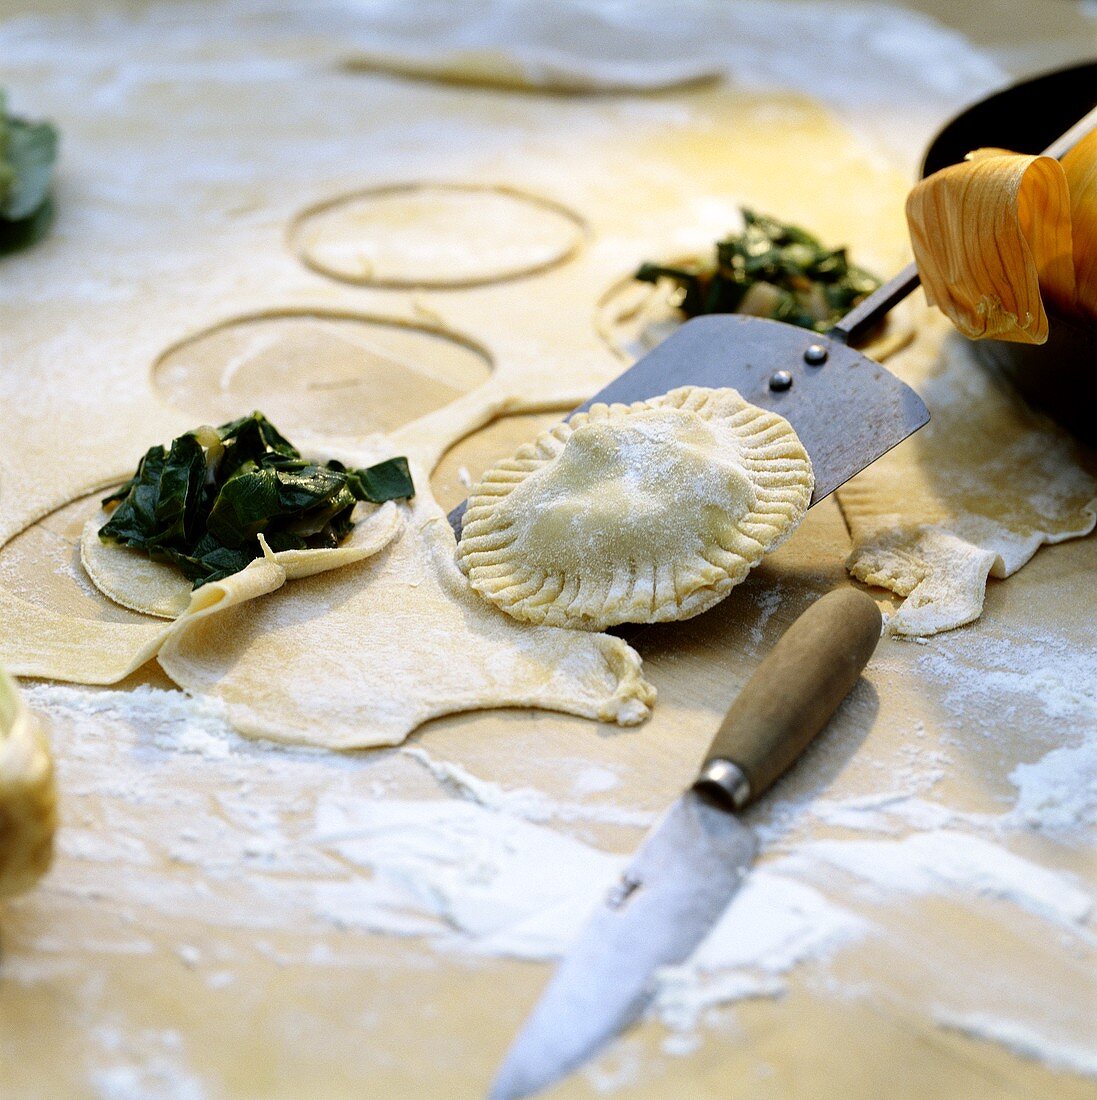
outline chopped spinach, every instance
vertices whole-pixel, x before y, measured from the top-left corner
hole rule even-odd
[[[0,89],[0,255],[31,245],[45,235],[52,221],[53,209],[50,192],[53,167],[57,156],[58,136],[54,127],[44,122],[34,123],[7,115],[5,94]]]
[[[714,256],[682,265],[643,264],[633,277],[652,284],[665,279],[676,283],[679,289],[678,308],[689,318],[703,314],[740,312],[777,319],[822,333],[830,330],[850,309],[880,285],[880,279],[848,262],[845,249],[826,249],[812,233],[743,208],[744,231],[716,243]]]
[[[364,469],[349,469],[335,459],[322,464],[308,463],[260,412],[217,427],[204,426],[176,438],[167,449],[158,445],[147,450],[132,478],[102,501],[112,516],[99,530],[101,540],[143,550],[153,559],[173,563],[197,587],[237,572],[262,554],[257,535],[262,534],[273,551],[335,547],[351,532],[353,508],[360,500],[375,503],[413,497],[414,487],[406,459],[400,456]]]

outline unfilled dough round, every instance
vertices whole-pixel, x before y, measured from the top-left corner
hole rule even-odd
[[[488,472],[470,494],[457,560],[475,590],[513,617],[530,622],[594,630],[625,622],[661,622],[693,617],[722,599],[760,559],[793,532],[807,510],[814,484],[810,461],[792,426],[783,417],[747,403],[736,390],[683,387],[644,402],[594,406],[551,429]]]
[[[339,197],[307,210],[298,217],[291,234],[292,245],[303,263],[323,275],[349,283],[398,287],[460,287],[486,284],[544,271],[574,256],[585,240],[584,222],[578,214],[548,199],[511,188],[453,184],[414,184],[391,186]]]

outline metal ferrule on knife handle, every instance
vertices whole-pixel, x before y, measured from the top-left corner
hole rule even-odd
[[[739,809],[759,798],[798,758],[853,687],[880,639],[882,618],[871,597],[851,587],[833,592],[819,599],[792,624],[755,671],[730,708],[713,741],[695,787]]]

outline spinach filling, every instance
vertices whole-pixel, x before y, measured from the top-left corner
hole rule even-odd
[[[45,235],[52,220],[52,204],[50,193],[53,169],[57,154],[58,136],[54,127],[45,122],[33,123],[7,114],[4,92],[0,89],[0,255],[29,246]]]
[[[351,532],[353,511],[358,501],[377,503],[413,497],[414,487],[406,458],[398,456],[368,468],[349,469],[335,459],[320,465],[306,461],[260,412],[217,427],[202,426],[175,439],[167,449],[156,445],[146,452],[132,478],[101,502],[113,514],[98,532],[101,540],[145,551],[152,559],[174,563],[196,588],[237,572],[263,553],[257,538],[261,533],[272,550],[334,548]]]
[[[743,208],[744,231],[716,243],[714,257],[678,266],[644,263],[633,278],[650,284],[669,279],[679,287],[677,306],[688,319],[703,314],[740,312],[779,320],[825,334],[849,310],[880,285],[880,280],[870,273],[849,263],[844,248],[828,249],[809,232]]]

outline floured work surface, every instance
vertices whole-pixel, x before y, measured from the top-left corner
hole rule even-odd
[[[805,224],[883,274],[903,261],[904,170],[810,102],[772,86],[749,91],[698,87],[651,96],[560,97],[436,85],[340,69],[360,22],[329,14],[274,16],[249,5],[224,17],[234,33],[207,39],[199,9],[155,10],[135,21],[15,21],[2,29],[7,81],[62,124],[67,143],[55,235],[36,250],[4,264],[0,522],[4,538],[49,512],[0,550],[0,586],[28,603],[125,626],[143,620],[100,599],[80,574],[73,548],[91,503],[59,504],[130,469],[144,448],[204,419],[218,421],[276,399],[283,431],[388,431],[428,466],[454,435],[515,409],[448,450],[431,481],[443,508],[458,502],[468,482],[552,420],[537,407],[578,403],[621,367],[595,325],[595,305],[640,260],[707,248],[744,203]],[[58,863],[39,889],[4,909],[0,993],[0,1083],[10,1095],[135,1096],[478,1095],[549,972],[535,961],[553,956],[651,819],[689,779],[725,706],[781,631],[812,598],[843,582],[849,538],[837,506],[828,501],[724,603],[694,621],[628,633],[660,695],[651,722],[629,730],[543,712],[481,712],[427,723],[403,749],[343,755],[242,740],[213,702],[189,701],[151,666],[111,691],[26,683],[30,704],[51,723],[63,803]],[[1009,582],[991,582],[982,620],[922,644],[888,639],[825,739],[752,817],[765,845],[760,871],[690,970],[663,978],[652,1020],[559,1090],[559,1095],[1092,1095],[1097,1063],[1093,1018],[1093,728],[1097,720],[1092,614],[1080,592],[1095,563],[1092,539],[1047,548]],[[430,215],[430,187],[443,183],[473,190],[445,196],[446,232],[466,217],[495,273],[469,262],[445,233],[421,290],[370,285],[382,261],[332,237],[380,205]],[[982,72],[957,43],[941,40],[960,97]],[[951,102],[930,92],[910,123],[913,148]],[[491,211],[517,205],[527,244],[498,238]],[[755,14],[748,41],[788,34],[775,10]],[[422,256],[432,233],[418,220],[407,255]],[[322,237],[307,231],[324,209]]]

